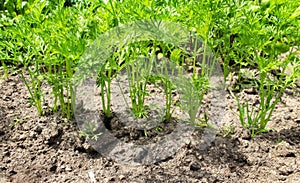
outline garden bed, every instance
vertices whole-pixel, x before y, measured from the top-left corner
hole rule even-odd
[[[300,67],[299,49],[300,1],[276,0],[255,1],[251,0],[232,1],[222,0],[198,1],[131,1],[58,0],[34,1],[5,0],[0,3],[0,155],[0,182],[212,182],[297,182],[300,178]]]
[[[84,138],[78,135],[79,130],[74,120],[68,123],[57,114],[49,112],[43,116],[39,116],[34,107],[29,105],[28,100],[30,96],[20,76],[16,74],[6,81],[1,78],[0,90],[1,94],[0,103],[1,126],[0,130],[1,146],[1,182],[92,182],[94,177],[97,182],[208,182],[297,182],[300,178],[300,113],[300,98],[299,87],[292,91],[288,89],[275,109],[272,119],[266,128],[274,128],[274,130],[251,137],[249,131],[242,127],[238,118],[233,112],[237,112],[237,104],[230,94],[226,94],[226,111],[224,115],[225,125],[210,146],[202,151],[193,141],[189,141],[173,156],[151,165],[130,165],[120,163],[107,159],[91,148]],[[242,91],[238,94],[244,96],[243,100],[253,101],[258,97],[256,93],[248,94]],[[193,136],[201,138],[202,133],[194,133]]]

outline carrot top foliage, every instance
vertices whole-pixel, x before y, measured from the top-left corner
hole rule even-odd
[[[3,69],[5,78],[9,79],[9,72],[16,70],[21,74],[31,96],[31,101],[41,116],[44,112],[43,107],[44,95],[42,87],[46,82],[52,89],[53,104],[52,111],[58,111],[70,120],[74,114],[74,96],[72,78],[78,62],[88,46],[100,35],[118,26],[132,23],[138,20],[162,20],[179,23],[202,38],[205,44],[210,47],[222,65],[225,79],[234,72],[238,77],[238,82],[242,83],[244,69],[254,69],[254,76],[251,85],[259,89],[260,105],[259,113],[253,112],[248,104],[241,104],[238,98],[239,114],[242,125],[246,126],[252,130],[253,134],[264,131],[272,113],[282,94],[287,87],[294,86],[300,75],[299,53],[300,45],[300,1],[278,0],[173,0],[164,1],[156,0],[137,1],[133,0],[118,1],[114,0],[101,1],[97,0],[30,0],[26,1],[14,0],[5,0],[0,3],[0,62]],[[138,47],[140,53],[149,52],[156,54],[163,53],[164,56],[175,60],[186,59],[182,50],[174,45],[170,45],[160,42],[155,43],[158,49],[153,50],[153,42],[141,42],[118,51],[108,60],[108,67],[120,60],[114,67],[122,67],[121,60],[125,61],[132,60],[132,50]],[[144,81],[140,83],[132,83],[132,94],[135,107],[142,117],[143,115],[143,99],[146,95]],[[100,73],[100,84],[102,81],[102,92],[107,91],[104,78],[108,73],[111,78],[116,68],[111,68]],[[199,88],[204,86],[200,78],[194,75],[194,81]],[[170,89],[165,91],[170,100],[172,86],[166,79],[165,84]],[[110,102],[104,108],[106,115],[110,115]],[[288,52],[285,58],[278,60],[279,55]],[[285,74],[287,70],[291,71],[290,75]],[[271,74],[279,71],[276,77]],[[245,85],[236,89],[241,90]],[[167,118],[171,115],[169,110]]]

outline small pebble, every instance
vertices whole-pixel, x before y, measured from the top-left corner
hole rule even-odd
[[[70,172],[71,170],[72,172],[72,168],[68,166],[65,168],[65,170]]]
[[[19,137],[19,140],[25,140],[26,139],[26,135],[25,134],[21,134]]]
[[[121,180],[125,180],[126,177],[124,175],[120,175],[119,178]]]
[[[28,123],[26,123],[22,125],[24,130],[26,131],[30,130],[30,125],[29,127]]]
[[[198,171],[200,168],[199,164],[195,162],[193,162],[190,166],[190,170],[194,171]]]
[[[26,108],[30,108],[31,106],[30,102],[29,104],[28,102],[25,106]]]
[[[115,181],[115,178],[111,177],[110,179],[109,177],[109,181]]]
[[[290,120],[291,118],[291,116],[289,115],[285,115],[284,118],[286,120]]]
[[[34,138],[36,137],[36,133],[33,131],[31,131],[29,135],[29,137]]]

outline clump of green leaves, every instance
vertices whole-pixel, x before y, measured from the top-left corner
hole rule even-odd
[[[150,47],[143,46],[143,42],[139,44],[134,44],[128,50],[125,58],[127,63],[126,70],[129,86],[130,97],[131,103],[131,108],[134,115],[139,118],[146,117],[147,117],[147,112],[148,108],[145,104],[145,97],[150,94],[147,91],[147,87],[152,68],[151,60],[145,56],[149,55]]]
[[[248,102],[241,104],[240,100],[237,98],[239,113],[240,120],[242,125],[250,129],[252,136],[266,131],[266,127],[276,106],[280,100],[284,92],[287,88],[295,85],[295,83],[299,77],[299,70],[300,68],[296,58],[294,57],[295,53],[288,55],[284,60],[275,62],[271,62],[266,59],[261,57],[257,57],[259,65],[259,79],[257,82],[257,87],[259,95],[259,105],[257,109],[253,107],[251,108]],[[280,69],[284,69],[276,76],[272,76],[270,71],[274,69]],[[290,69],[293,72],[290,74],[285,74],[285,70]],[[293,63],[294,65],[290,67],[287,66]]]
[[[73,7],[68,8],[64,6],[64,1],[55,2],[45,1],[28,1],[24,7],[22,12],[10,19],[1,19],[0,28],[6,30],[0,32],[3,36],[1,42],[1,63],[5,67],[7,63],[23,67],[21,74],[25,84],[31,96],[33,103],[36,107],[39,114],[43,114],[42,106],[43,104],[43,92],[42,85],[47,82],[52,88],[53,101],[52,111],[60,111],[62,115],[71,120],[73,113],[72,104],[74,100],[73,86],[71,80],[76,64],[84,50],[89,38],[96,35],[89,33],[88,27],[94,18],[92,14],[96,4],[91,5],[90,2],[84,3],[80,3]],[[8,16],[9,11],[5,11],[4,16]],[[25,77],[28,73],[30,77]]]
[[[91,138],[93,140],[97,141],[97,140],[99,137],[100,135],[101,137],[102,133],[98,133],[94,132],[96,131],[96,125],[94,123],[90,122],[83,123],[85,124],[85,131],[81,130],[79,132],[79,136],[84,137],[88,140]]]
[[[243,52],[242,57],[236,57],[239,64],[245,66],[251,65],[257,68],[258,80],[254,79],[254,85],[258,90],[260,100],[258,109],[251,108],[248,103],[242,105],[237,97],[240,118],[242,125],[248,127],[251,131],[253,136],[258,133],[264,132],[267,124],[270,120],[275,107],[278,103],[286,88],[292,86],[296,77],[295,72],[293,72],[288,76],[283,73],[287,70],[290,63],[295,63],[292,58],[295,56],[295,52],[289,55],[283,60],[279,60],[278,56],[287,51],[297,43],[299,34],[296,30],[300,27],[295,24],[296,21],[291,15],[293,9],[289,9],[296,5],[294,3],[290,4],[286,1],[270,1],[270,5],[260,5],[248,4],[251,9],[243,9],[241,13],[245,18],[243,24],[244,30],[239,30],[238,38],[240,43],[238,44],[247,43],[247,52]],[[297,65],[293,65],[292,71],[296,69]],[[279,72],[276,76],[273,75],[274,71]],[[251,58],[251,60],[245,60],[246,57]],[[239,43],[235,41],[234,45]],[[287,25],[289,29],[285,28]],[[293,30],[296,32],[289,32]]]

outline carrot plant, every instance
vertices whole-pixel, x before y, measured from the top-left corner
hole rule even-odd
[[[126,67],[126,71],[128,80],[131,104],[131,109],[134,115],[139,118],[146,117],[147,117],[147,106],[145,106],[145,98],[148,94],[147,89],[148,82],[151,71],[151,65],[152,67],[151,61],[146,57],[149,51],[149,48],[145,47],[144,48],[142,43],[135,43],[137,44],[132,44],[129,48],[126,54],[125,61],[127,65]],[[146,44],[148,43],[143,43]]]
[[[64,19],[64,17],[77,12],[76,10],[68,9],[61,7],[57,9],[56,16],[52,18],[56,20],[47,24],[51,31],[50,34],[49,39],[51,51],[49,54],[52,54],[52,60],[47,63],[48,67],[48,74],[54,76],[48,79],[53,85],[53,92],[56,102],[58,97],[62,114],[69,119],[71,118],[73,114],[72,103],[75,99],[74,98],[73,88],[71,80],[73,75],[73,69],[76,63],[79,59],[85,48],[86,42],[85,40],[81,39],[81,31],[79,31],[77,27],[80,25],[74,21],[75,23],[67,19]],[[55,107],[58,105],[55,102]],[[53,78],[53,81],[49,80]],[[59,32],[59,34],[56,33]]]
[[[29,21],[28,17],[33,14],[37,14],[45,7],[45,3],[41,3],[41,4],[27,14],[15,18],[13,22],[17,25],[13,25],[8,26],[7,35],[7,39],[3,44],[7,46],[3,56],[8,60],[24,67],[21,72],[22,78],[30,94],[32,103],[36,106],[37,110],[40,115],[43,113],[42,108],[43,95],[42,93],[41,86],[44,81],[44,76],[41,67],[41,62],[44,58],[43,54],[44,55],[47,47],[44,38],[40,35],[35,32],[37,30],[32,30],[31,24],[36,23],[36,24],[40,23],[42,15],[38,18],[40,19],[34,18]],[[30,78],[26,78],[24,75],[28,73]],[[13,43],[9,41],[16,41],[16,44],[11,44]]]
[[[102,109],[107,119],[111,117],[111,84],[112,80],[116,77],[117,72],[119,72],[120,68],[116,61],[117,57],[118,54],[113,54],[113,56],[109,58],[108,59],[103,65],[100,69],[97,80],[97,84],[100,88],[100,91],[102,103]]]
[[[259,72],[259,79],[257,85],[258,85],[259,95],[260,100],[258,109],[254,108],[255,107],[250,107],[249,103],[241,104],[240,100],[237,97],[236,99],[238,103],[239,114],[240,120],[242,125],[248,128],[251,132],[252,137],[259,133],[265,132],[267,124],[271,120],[271,116],[276,106],[280,100],[286,88],[294,85],[298,76],[299,79],[299,69],[300,69],[299,65],[293,61],[295,64],[292,68],[288,68],[294,72],[290,75],[287,75],[282,73],[277,77],[272,77],[268,71],[269,67],[263,65],[266,61],[260,57],[259,64],[261,70]],[[287,69],[287,63],[290,63],[291,60],[287,59],[284,63],[271,63],[273,68],[277,66],[282,66],[282,64],[286,64],[284,67]]]
[[[94,26],[92,21],[94,18],[92,11],[96,9],[96,4],[82,3],[70,8],[65,7],[63,1],[56,2],[44,1],[30,1],[23,7],[24,11],[20,14],[12,19],[12,22],[2,22],[5,29],[1,50],[1,62],[10,62],[16,65],[24,66],[22,75],[26,86],[37,108],[39,114],[43,114],[42,107],[42,91],[41,84],[48,83],[52,88],[53,104],[52,109],[56,111],[60,110],[61,114],[69,119],[73,117],[73,110],[74,94],[71,80],[73,76],[74,69],[89,39],[93,39],[96,33],[89,33],[88,26]],[[29,73],[29,80],[24,76]]]
[[[173,112],[172,108],[174,103],[173,96],[173,91],[174,93],[176,88],[174,85],[173,80],[175,76],[175,72],[176,68],[171,66],[172,65],[174,66],[175,64],[169,64],[169,63],[166,58],[158,58],[158,56],[153,56],[155,57],[152,57],[151,67],[153,67],[151,75],[149,79],[149,83],[150,83],[159,90],[164,93],[165,97],[165,107],[164,111],[162,111],[164,114],[164,119],[163,117],[164,122],[169,122],[172,116],[172,112]]]
[[[283,73],[288,69],[289,64],[294,62],[295,53],[287,54],[286,58],[282,60],[277,59],[279,55],[287,51],[297,43],[299,34],[298,30],[299,26],[294,23],[298,22],[291,14],[296,9],[290,9],[296,4],[290,4],[286,1],[279,2],[271,0],[269,5],[260,4],[255,5],[251,4],[252,9],[246,9],[240,10],[245,17],[243,24],[243,31],[239,31],[240,33],[238,37],[241,43],[248,45],[249,54],[244,53],[246,57],[252,58],[252,65],[256,66],[258,78],[255,83],[258,90],[260,100],[258,109],[257,110],[246,102],[246,104],[241,104],[239,99],[237,98],[241,124],[251,130],[253,136],[258,133],[264,132],[274,110],[286,88],[292,86],[296,77],[296,73],[293,73],[289,76]],[[279,69],[281,73],[275,75],[271,75],[274,71],[278,72]],[[297,65],[294,65],[292,70],[298,70]]]

